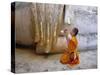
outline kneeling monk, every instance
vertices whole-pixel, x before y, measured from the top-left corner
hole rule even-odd
[[[74,66],[79,64],[80,62],[79,58],[79,54],[77,50],[78,42],[76,36],[78,33],[78,29],[77,28],[73,28],[71,32],[68,32],[66,28],[64,31],[65,35],[66,33],[67,44],[67,48],[63,54],[60,59],[60,61],[62,64],[66,64],[70,67],[72,68]]]

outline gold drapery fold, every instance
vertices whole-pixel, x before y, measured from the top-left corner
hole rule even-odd
[[[33,42],[36,42],[37,44],[37,45],[36,49],[37,53],[49,53],[52,49],[53,51],[53,49],[56,44],[58,35],[60,31],[61,27],[63,24],[63,13],[64,15],[63,11],[64,5],[56,4],[46,4],[38,3],[34,3],[34,5],[33,3],[31,7],[32,21],[32,26],[31,26],[32,28]]]

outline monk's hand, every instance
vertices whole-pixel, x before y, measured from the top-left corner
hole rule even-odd
[[[68,32],[67,28],[66,30],[65,28],[64,33]]]

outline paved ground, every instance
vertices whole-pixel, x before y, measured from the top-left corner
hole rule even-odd
[[[59,59],[61,55],[62,54],[51,54],[47,56],[48,55],[38,55],[34,54],[34,52],[30,49],[21,49],[17,48],[16,51],[16,60],[15,58],[16,64],[15,62],[16,67],[15,70],[16,68],[16,73],[31,72],[41,72],[54,71],[58,71],[69,70],[73,70],[69,68],[65,65],[62,65],[59,61]],[[76,67],[72,69],[88,69],[97,68],[97,51],[95,50],[87,50],[89,51],[80,52],[80,58],[81,62],[80,65],[79,65]]]

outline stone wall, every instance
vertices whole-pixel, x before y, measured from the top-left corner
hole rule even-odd
[[[23,7],[18,7],[18,5],[16,6],[15,15],[15,30],[16,34],[15,32],[16,38],[16,43],[21,44],[27,45],[31,45],[33,40],[32,38],[31,29],[31,20],[30,7],[29,6],[25,7],[27,6]]]
[[[69,17],[71,24],[72,28],[73,26],[78,27],[79,31],[79,36],[78,34],[77,38],[78,36],[79,46],[78,48],[82,50],[82,49],[86,50],[87,49],[96,49],[97,47],[97,7],[91,6],[84,6],[70,5],[66,5],[65,8],[65,17],[64,21],[66,25],[67,22]],[[32,36],[30,28],[31,28],[30,26],[32,22],[31,23],[30,7],[31,3],[18,3],[16,4],[15,17],[15,21],[16,37],[16,42],[22,44],[27,45],[31,45],[33,42]],[[65,39],[63,40],[61,38],[57,38],[61,41],[62,40],[62,44],[63,43],[61,47],[63,47],[64,46],[65,49],[66,47],[64,45],[65,43],[66,45]],[[57,46],[58,48],[56,49],[62,49]],[[60,42],[58,40],[58,43],[57,44]],[[67,28],[67,25],[66,26]]]
[[[79,42],[79,49],[96,49],[97,47],[97,7],[91,6],[82,6],[72,5],[68,5],[70,6],[66,6],[65,19],[65,23],[69,22],[68,21],[68,18],[70,18],[71,26],[77,27],[79,30],[78,40]]]

